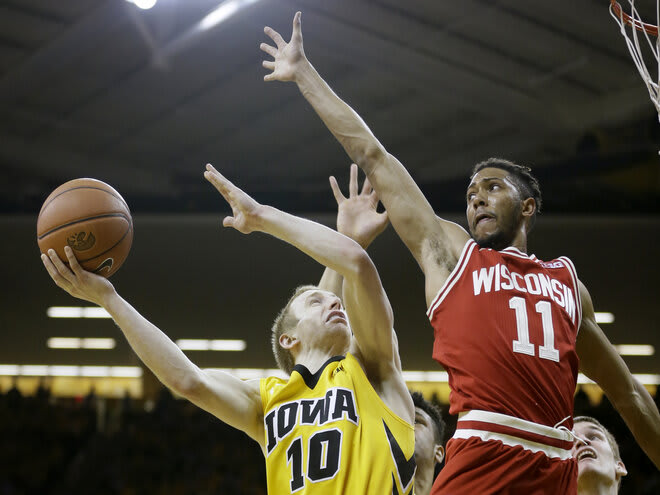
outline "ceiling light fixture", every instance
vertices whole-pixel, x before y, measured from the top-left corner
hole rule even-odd
[[[183,350],[212,351],[242,351],[246,349],[246,342],[243,340],[221,339],[212,340],[200,339],[180,339],[175,342],[179,348]]]
[[[597,323],[602,324],[606,324],[613,323],[615,319],[613,313],[607,312],[595,312],[595,319]]]
[[[64,307],[56,306],[47,308],[47,316],[51,318],[111,318],[111,317],[104,308],[98,307],[70,307],[66,306]]]
[[[138,367],[124,366],[93,366],[61,365],[0,365],[0,376],[34,376],[38,377],[57,376],[92,377],[114,377],[137,378],[142,377],[142,368]]]
[[[158,0],[125,0],[131,3],[132,3],[142,10],[146,10],[150,9],[156,5],[157,1]]]
[[[47,346],[54,349],[113,349],[116,345],[115,339],[111,338],[81,338],[59,337],[53,337],[48,339]]]
[[[620,355],[633,356],[653,356],[655,353],[655,349],[653,345],[641,345],[623,344],[614,346]]]
[[[241,9],[251,4],[255,3],[260,0],[225,0],[215,9],[208,14],[198,24],[200,30],[208,30],[229,18]]]

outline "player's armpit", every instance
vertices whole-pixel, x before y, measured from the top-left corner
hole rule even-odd
[[[426,275],[436,266],[449,266],[449,272],[453,268],[464,244],[469,237],[468,233],[459,225],[441,218],[436,215],[432,207],[415,181],[398,159],[383,149],[380,153],[369,153],[360,165],[361,165],[389,214],[390,221],[400,237],[411,252]]]
[[[263,449],[264,443],[263,410],[260,392],[260,380],[242,380],[220,370],[200,370],[199,379],[194,387],[189,387],[184,397],[229,425],[242,431],[259,443]]]

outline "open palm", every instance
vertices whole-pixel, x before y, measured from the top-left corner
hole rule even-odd
[[[301,30],[301,13],[297,12],[294,17],[293,24],[293,28],[291,40],[287,43],[278,32],[269,27],[265,27],[264,31],[273,41],[277,47],[263,43],[260,45],[260,49],[274,58],[273,62],[266,60],[262,62],[262,66],[272,71],[271,73],[264,76],[264,81],[290,81],[295,79],[297,69],[301,61],[305,60],[305,56],[303,48],[303,42]]]

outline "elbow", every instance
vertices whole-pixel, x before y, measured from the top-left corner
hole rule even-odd
[[[182,375],[168,385],[175,393],[189,400],[193,400],[203,395],[208,388],[203,373],[200,369],[195,367],[195,371],[187,371],[181,374]]]
[[[354,158],[357,165],[367,173],[371,172],[375,166],[384,161],[389,154],[386,150],[378,141],[374,140],[374,142],[368,144],[362,149],[360,153],[356,153]]]
[[[363,277],[365,273],[375,271],[375,267],[367,252],[356,243],[354,248],[347,254],[346,258],[349,262],[351,270],[351,275],[356,278]]]

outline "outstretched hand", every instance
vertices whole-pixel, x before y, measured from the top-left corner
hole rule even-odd
[[[264,29],[265,34],[269,36],[277,46],[275,47],[265,43],[261,43],[260,49],[274,58],[273,61],[264,60],[262,63],[263,67],[272,71],[271,73],[264,76],[264,81],[290,81],[295,80],[298,68],[300,63],[306,60],[303,47],[303,41],[301,29],[301,12],[296,12],[293,21],[293,27],[291,39],[287,44],[278,32],[267,26]]]
[[[349,193],[348,198],[343,195],[334,176],[330,176],[330,184],[338,205],[337,224],[337,231],[353,239],[365,248],[381,233],[385,230],[388,224],[387,212],[378,213],[377,208],[379,200],[368,179],[365,180],[361,191],[358,195],[358,168],[356,164],[352,164],[350,170]]]
[[[50,276],[57,285],[74,297],[94,303],[102,306],[106,297],[114,292],[114,287],[107,279],[101,276],[83,269],[77,260],[72,250],[68,245],[63,248],[69,264],[69,267],[61,260],[53,249],[49,249],[47,254],[41,254],[41,259]]]
[[[231,227],[242,233],[247,234],[259,229],[260,213],[262,206],[252,198],[232,183],[221,174],[211,165],[207,164],[204,176],[220,193],[229,204],[232,209],[233,216],[228,216],[224,218],[223,223],[224,227]]]

